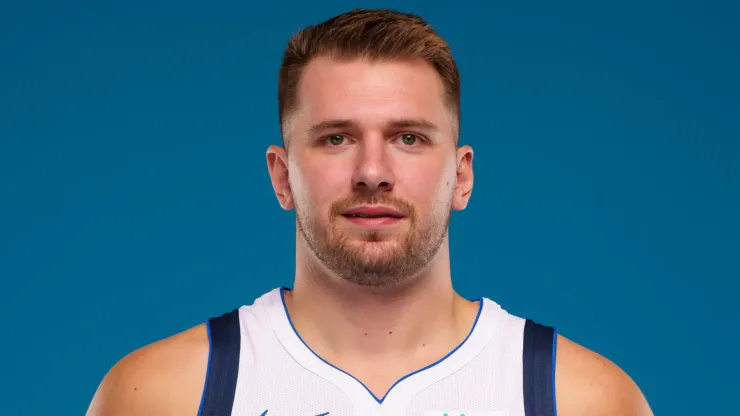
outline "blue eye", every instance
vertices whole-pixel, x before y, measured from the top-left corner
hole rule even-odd
[[[418,140],[418,136],[414,134],[408,133],[404,133],[400,138],[402,143],[410,146],[415,144]]]
[[[336,135],[330,135],[327,139],[328,143],[332,145],[333,146],[338,146],[344,143],[344,136],[339,134],[334,134]]]

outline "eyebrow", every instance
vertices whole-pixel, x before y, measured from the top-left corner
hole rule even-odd
[[[334,129],[358,128],[359,125],[355,121],[347,119],[335,119],[322,121],[311,126],[306,133],[309,138],[317,135],[324,131]],[[412,119],[404,118],[402,119],[395,119],[391,120],[385,124],[384,129],[387,130],[405,128],[419,128],[427,130],[436,131],[438,130],[437,125],[427,120],[419,118]]]

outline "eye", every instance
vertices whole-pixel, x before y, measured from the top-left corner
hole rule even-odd
[[[405,145],[410,146],[416,145],[419,140],[419,136],[415,134],[409,133],[405,133],[400,136],[400,138],[401,142]]]
[[[330,145],[335,146],[339,146],[343,144],[345,140],[344,136],[340,134],[334,134],[327,137],[327,141]]]

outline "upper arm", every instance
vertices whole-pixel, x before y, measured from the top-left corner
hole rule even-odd
[[[607,359],[559,335],[556,360],[556,397],[559,416],[652,416],[653,414],[645,398],[639,388],[627,374],[616,365]]]
[[[95,393],[87,412],[87,416],[138,416],[197,415],[206,375],[209,347],[205,325],[200,325],[185,332],[147,346],[133,352],[122,359],[106,374]]]

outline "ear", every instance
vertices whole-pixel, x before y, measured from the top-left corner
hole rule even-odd
[[[291,191],[288,172],[288,161],[286,149],[273,145],[268,148],[266,155],[268,169],[272,185],[280,206],[286,210],[290,210],[294,208],[294,204]]]
[[[457,178],[452,201],[452,209],[457,210],[463,210],[466,208],[472,193],[474,176],[472,164],[473,160],[473,149],[469,146],[465,145],[457,149]]]

